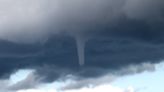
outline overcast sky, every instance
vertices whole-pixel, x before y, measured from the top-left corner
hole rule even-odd
[[[85,92],[97,92],[101,91],[108,92],[145,92],[164,91],[161,85],[161,81],[163,81],[164,73],[163,67],[164,53],[164,0],[13,0],[0,0],[0,91],[7,92]]]

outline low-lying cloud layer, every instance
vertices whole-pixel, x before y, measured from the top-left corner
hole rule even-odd
[[[20,92],[20,91],[24,92],[29,91],[31,92],[30,89],[32,90],[32,89],[37,91],[37,88],[39,92],[41,91],[45,92],[44,90],[48,91],[48,90],[52,89],[53,92],[66,92],[68,91],[73,92],[77,90],[78,91],[83,92],[84,90],[94,92],[101,87],[105,86],[106,87],[113,87],[110,83],[123,76],[126,76],[130,74],[134,74],[139,73],[143,71],[154,72],[156,68],[158,68],[156,64],[144,63],[140,65],[130,65],[126,68],[122,68],[121,70],[114,71],[103,76],[95,78],[95,77],[78,80],[78,77],[73,75],[68,75],[64,77],[59,78],[59,79],[54,81],[50,83],[45,83],[41,80],[45,77],[37,75],[36,71],[34,70],[24,69],[26,70],[21,69],[10,75],[10,78],[2,80],[1,78],[0,82],[0,86],[1,84],[0,91],[11,92]],[[103,90],[106,92],[107,90],[111,90],[114,88],[107,88]],[[121,92],[123,91],[128,92],[124,90],[128,90],[129,89],[122,90],[120,89]],[[115,88],[118,90],[119,90],[119,88]],[[125,75],[120,75],[120,74],[124,74]],[[163,64],[158,64],[161,65]]]

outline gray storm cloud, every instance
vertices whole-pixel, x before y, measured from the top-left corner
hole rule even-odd
[[[163,22],[163,12],[162,12],[164,8],[163,6],[164,2],[163,0],[156,0],[158,1],[150,0],[127,0],[125,4],[125,11],[126,15],[130,18],[140,19],[151,20],[159,20],[157,21],[162,20]]]
[[[68,0],[70,1],[62,0],[14,0],[16,1],[8,0],[0,0],[0,21],[1,19],[0,26],[0,38],[5,39],[17,41],[21,41],[27,40],[25,41],[44,40],[40,38],[45,38],[49,35],[53,33],[57,33],[63,31],[65,31],[69,33],[74,35],[81,34],[85,31],[88,31],[93,30],[92,26],[101,26],[105,24],[106,25],[111,26],[117,20],[122,16],[126,16],[129,18],[140,19],[153,18],[158,18],[163,19],[163,13],[160,11],[163,11],[163,6],[164,2],[161,0],[155,0],[157,1],[151,0],[100,0]]]

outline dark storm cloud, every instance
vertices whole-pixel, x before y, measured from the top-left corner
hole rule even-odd
[[[97,77],[105,74],[108,72],[114,70],[112,71],[118,70],[131,64],[139,64],[147,62],[152,63],[157,63],[164,59],[164,55],[163,57],[164,51],[164,46],[163,39],[158,39],[161,37],[159,36],[155,37],[154,35],[152,39],[147,39],[150,37],[147,35],[141,36],[132,36],[131,38],[131,35],[125,34],[126,36],[119,34],[113,37],[114,36],[105,36],[106,34],[103,36],[96,36],[98,37],[91,40],[89,40],[86,44],[85,52],[86,58],[86,62],[84,66],[82,67],[79,66],[78,61],[75,42],[73,38],[62,36],[53,38],[48,41],[44,44],[40,44],[40,46],[34,45],[28,45],[27,47],[23,45],[19,44],[12,44],[8,47],[5,45],[4,49],[0,50],[8,53],[4,56],[0,58],[1,62],[1,76],[16,69],[23,68],[33,68],[37,69],[39,74],[45,77],[47,77],[48,81],[52,81],[57,78],[70,74],[76,75],[82,77]],[[137,33],[139,34],[143,34],[145,33],[139,32]],[[16,45],[16,47],[15,48],[12,46]],[[7,49],[7,48],[14,48],[12,49]],[[13,56],[9,54],[13,53]],[[127,72],[125,73],[124,71],[124,74],[128,74]],[[24,49],[19,49],[22,47]]]
[[[32,68],[37,69],[38,74],[47,77],[47,81],[51,81],[62,76],[69,74],[71,74],[85,78],[88,77],[97,77],[102,75],[110,71],[115,71],[132,64],[139,64],[147,62],[152,63],[157,63],[164,59],[164,31],[163,22],[164,14],[164,6],[164,1],[160,0],[100,0],[86,0],[56,1],[58,0],[52,1],[51,0],[45,1],[42,0],[41,5],[36,3],[41,1],[36,1],[34,5],[31,6],[30,1],[27,5],[29,4],[33,10],[35,5],[35,4],[40,7],[39,10],[35,10],[42,16],[35,16],[36,14],[31,15],[42,19],[36,19],[34,26],[36,26],[31,28],[29,24],[35,21],[31,21],[25,22],[32,17],[22,16],[18,23],[9,29],[7,23],[5,26],[1,26],[2,31],[0,37],[5,40],[0,40],[0,75],[1,77],[5,76],[9,73],[21,68]],[[80,67],[78,63],[78,58],[76,48],[76,43],[73,37],[71,37],[66,34],[62,33],[63,31],[74,36],[83,34],[87,39],[88,35],[91,38],[87,40],[85,49],[86,63],[84,67]],[[21,12],[17,11],[18,6],[13,13],[17,16],[22,13],[24,13],[24,11]],[[12,19],[7,21],[8,23],[15,24],[11,20],[16,17],[7,16]],[[55,3],[57,3],[57,8],[52,7]],[[26,42],[35,42],[37,43],[27,44]],[[4,12],[4,15],[11,15],[7,13],[9,12]],[[38,39],[42,41],[40,42],[33,41]],[[48,12],[42,11],[43,9],[48,10]],[[61,32],[59,36],[54,33],[58,33]],[[23,23],[22,26],[18,24]],[[22,2],[17,0],[16,2]],[[29,25],[26,27],[26,23]],[[13,31],[10,29],[14,28]],[[20,3],[23,5],[25,3]],[[82,33],[85,31],[85,34]],[[29,30],[28,32],[26,28]],[[21,31],[25,29],[25,31]]]
[[[48,37],[50,35],[58,33],[63,32],[63,31],[74,36],[79,35],[77,36],[82,35],[86,37],[88,31],[94,30],[105,26],[110,27],[117,24],[122,18],[123,17],[127,17],[129,19],[139,20],[150,23],[151,24],[157,22],[163,22],[163,6],[164,2],[161,0],[155,0],[157,1],[151,0],[100,0],[88,0],[68,0],[70,1],[62,0],[37,0],[33,1],[33,0],[24,1],[18,0],[14,1],[14,2],[10,0],[6,1],[7,0],[0,0],[1,4],[2,4],[0,8],[1,13],[0,18],[1,22],[0,29],[0,37],[1,39],[5,39],[16,42],[34,42],[39,41],[44,42]],[[93,32],[90,34],[94,34]],[[107,30],[110,31],[112,30]]]

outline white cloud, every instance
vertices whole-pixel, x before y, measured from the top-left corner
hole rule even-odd
[[[92,87],[90,88],[83,88],[79,90],[80,89],[74,90],[70,90],[64,92],[134,92],[134,89],[132,87],[126,88],[128,89],[124,89],[117,87],[115,87],[111,85],[100,85],[102,86],[97,86],[93,88]]]
[[[67,90],[61,91],[63,90],[58,90],[51,88],[53,89],[45,89],[47,90],[43,89],[36,89],[22,90],[16,92],[134,92],[134,88],[133,87],[129,87],[126,89],[121,88],[112,86],[113,85],[107,84],[109,85],[104,85],[93,87],[88,87],[80,89],[72,90]]]
[[[12,74],[11,75],[9,79],[11,83],[11,85],[16,84],[16,83],[21,81],[25,79],[26,79],[27,76],[33,72],[35,71],[33,70],[18,70],[18,71]]]
[[[43,90],[39,89],[31,89],[27,90],[21,90],[16,92],[57,92],[55,89],[51,90],[45,90],[41,89]]]

